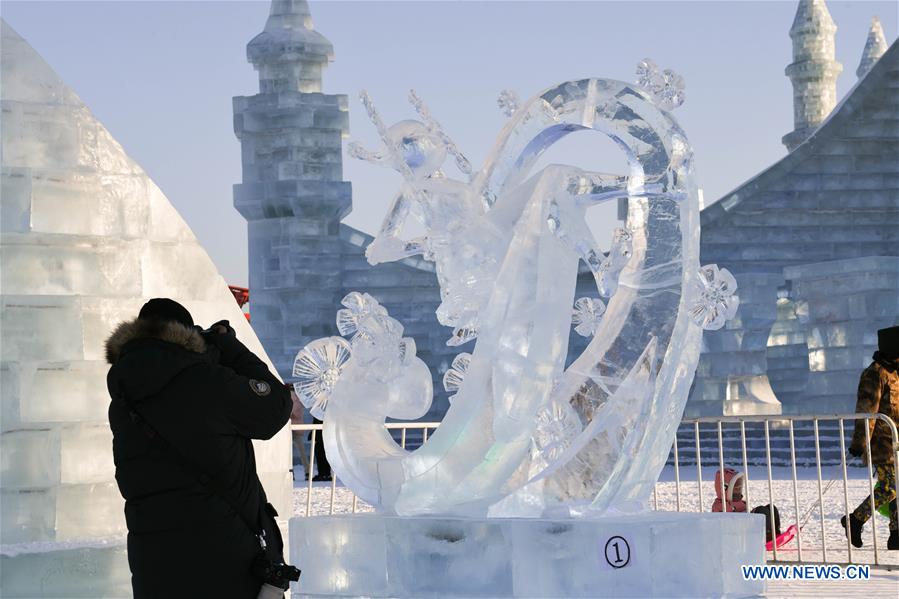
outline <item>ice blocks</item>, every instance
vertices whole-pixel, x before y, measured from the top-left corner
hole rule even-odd
[[[42,553],[69,542],[125,535],[122,500],[114,482],[110,431],[106,423],[108,402],[103,342],[115,325],[134,316],[149,297],[169,296],[187,305],[200,325],[228,318],[241,338],[255,353],[265,354],[214,265],[170,202],[40,56],[4,22],[2,26],[2,211],[0,361],[2,384],[2,431],[0,435],[0,477],[2,481],[0,540],[4,557],[14,552],[27,554],[3,560],[4,596],[8,580],[34,580],[35,571],[54,562],[45,552],[28,558],[38,542]],[[108,558],[128,569],[122,559],[92,550],[57,555],[63,571],[46,573],[53,595],[77,596],[77,587],[58,586],[56,576],[89,572],[96,578],[77,582],[99,592],[86,592],[87,596],[116,595],[122,579],[120,571],[104,573]],[[269,498],[284,516],[290,513],[289,434],[286,430],[257,448],[257,464]],[[100,584],[106,574],[116,579],[111,587]]]
[[[4,572],[0,586],[0,597],[56,597],[94,599],[98,597],[131,597],[131,577],[124,543],[106,542],[102,541],[80,545],[71,543],[42,545],[36,544],[31,545],[0,556],[0,568]]]
[[[291,519],[291,557],[304,574],[294,591],[301,596],[458,597],[743,597],[763,595],[763,581],[743,581],[740,565],[764,564],[764,517],[751,514],[697,514],[654,512],[637,516],[590,519],[480,519],[429,517],[396,517],[377,515],[348,515]]]

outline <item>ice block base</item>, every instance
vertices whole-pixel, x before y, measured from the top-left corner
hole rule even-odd
[[[764,564],[764,517],[746,514],[652,512],[638,515],[595,519],[476,519],[437,517],[402,517],[368,514],[294,518],[290,521],[291,559],[303,572],[299,586],[294,588],[294,597],[344,596],[405,597],[747,597],[763,595],[764,583],[742,580],[741,564]]]
[[[0,568],[3,572],[0,596],[12,598],[39,597],[70,598],[131,597],[131,575],[127,559],[126,546],[122,544],[106,547],[84,547],[56,549],[0,556]]]

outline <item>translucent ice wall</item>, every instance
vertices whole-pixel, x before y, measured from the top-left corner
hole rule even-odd
[[[200,325],[226,317],[234,324],[240,338],[261,357],[265,354],[208,255],[162,192],[25,40],[4,22],[2,28],[2,253],[2,322],[0,326],[2,397],[2,431],[0,435],[2,524],[0,535],[3,544],[75,540],[123,535],[125,531],[122,501],[115,484],[108,423],[103,342],[115,324],[133,317],[149,297],[169,296],[185,304]],[[270,441],[257,445],[257,463],[270,500],[286,515],[290,496],[289,432],[285,429]]]

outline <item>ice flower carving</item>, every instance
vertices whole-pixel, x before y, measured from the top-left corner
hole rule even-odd
[[[705,330],[718,330],[729,320],[734,317],[739,305],[739,299],[736,295],[737,283],[734,277],[728,270],[713,264],[700,267],[694,280],[693,289],[694,298],[690,313],[694,322]]]
[[[372,366],[373,377],[384,382],[397,377],[402,366],[407,365],[416,355],[416,346],[413,338],[403,338],[404,327],[397,320],[389,316],[387,310],[371,295],[354,291],[346,295],[341,302],[345,308],[338,311],[336,320],[338,329],[341,335],[350,336],[350,345],[354,359],[361,364]]]
[[[402,362],[409,348],[414,349],[414,345],[405,344],[401,346],[404,328],[398,321],[387,315],[386,311],[382,314],[370,314],[360,321],[359,327],[352,339],[351,344],[355,360],[364,365],[380,365],[375,374],[382,380],[387,380],[395,374],[395,370]]]
[[[659,95],[662,105],[669,109],[673,109],[682,105],[685,100],[685,83],[683,77],[672,70],[666,69],[663,73],[665,84]]]
[[[454,359],[450,367],[444,375],[443,380],[444,389],[448,392],[454,395],[459,390],[463,382],[471,361],[471,353],[460,353]]]
[[[442,300],[436,312],[437,318],[440,323],[454,328],[453,338],[457,337],[454,329],[467,329],[476,335],[479,324],[478,315],[481,307],[485,305],[492,291],[492,284],[500,267],[496,258],[473,244],[466,243],[456,245],[453,260],[443,260],[438,262],[437,269],[438,279],[441,285],[441,294]],[[465,342],[460,339],[459,344]]]
[[[638,84],[651,94],[655,102],[668,111],[681,106],[685,99],[685,83],[682,76],[669,69],[662,71],[651,59],[647,58],[638,63],[636,74],[637,73]]]
[[[371,315],[376,315],[387,316],[387,311],[371,295],[354,291],[345,296],[341,303],[345,308],[338,311],[336,319],[337,328],[341,335],[346,336],[354,336],[359,330],[360,322],[365,318]]]
[[[602,315],[606,309],[605,303],[598,299],[583,297],[576,300],[572,315],[572,323],[575,327],[575,331],[580,335],[586,337],[590,337],[595,333]]]
[[[505,89],[501,91],[497,100],[497,104],[505,116],[511,117],[520,105],[520,99],[518,95],[514,90]]]
[[[294,389],[303,405],[318,419],[323,419],[331,395],[351,354],[351,348],[348,342],[340,337],[329,337],[316,340],[306,345],[297,355],[294,362],[292,374],[297,379],[294,385]]]
[[[476,338],[477,338],[478,332],[477,328],[472,326],[455,328],[451,337],[446,341],[446,345],[450,347],[454,347],[462,345]]]
[[[637,78],[637,83],[646,90],[653,92],[663,86],[664,82],[661,75],[661,71],[657,64],[649,58],[645,58],[637,64],[636,72]]]
[[[562,401],[555,401],[537,411],[534,442],[541,458],[546,464],[550,464],[561,456],[570,445],[573,439],[582,432],[583,427],[579,417],[569,403]]]

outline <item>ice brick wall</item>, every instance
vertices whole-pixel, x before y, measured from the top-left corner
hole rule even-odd
[[[899,110],[899,46],[895,42],[812,136],[786,157],[703,211],[701,261],[729,268],[736,277],[743,302],[737,318],[720,331],[704,333],[706,351],[711,353],[726,345],[726,339],[750,322],[758,330],[770,330],[766,360],[752,367],[767,379],[769,371],[776,371],[776,388],[788,390],[788,413],[831,411],[836,407],[852,411],[858,377],[876,347],[876,329],[899,322],[899,310],[884,297],[895,293],[895,258],[899,253]],[[698,413],[708,375],[699,371],[687,413]],[[780,311],[775,320],[771,303],[777,298],[793,306]],[[805,352],[807,369],[796,367]],[[840,341],[837,331],[844,331],[852,339]],[[735,365],[745,362],[742,356],[732,356]],[[758,345],[746,349],[756,353]]]
[[[164,295],[184,303],[201,325],[226,317],[234,324],[240,338],[258,353],[263,351],[210,258],[165,196],[38,54],[4,22],[2,28],[2,157],[0,273],[2,320],[0,324],[0,408],[0,481],[2,485],[0,533],[2,544],[66,541],[121,535],[125,533],[122,501],[114,480],[110,430],[106,421],[109,399],[106,389],[103,344],[114,325],[135,317],[143,301]],[[289,434],[286,429],[270,441],[258,446],[257,462],[269,496],[282,513],[290,513]]]
[[[853,411],[860,372],[870,364],[872,355],[877,346],[877,330],[896,324],[899,319],[899,256],[876,256],[785,268],[785,272],[792,284],[792,294],[796,298],[798,318],[806,330],[807,361],[809,372],[807,387],[800,401],[790,410],[797,413],[818,412],[836,413]]]

